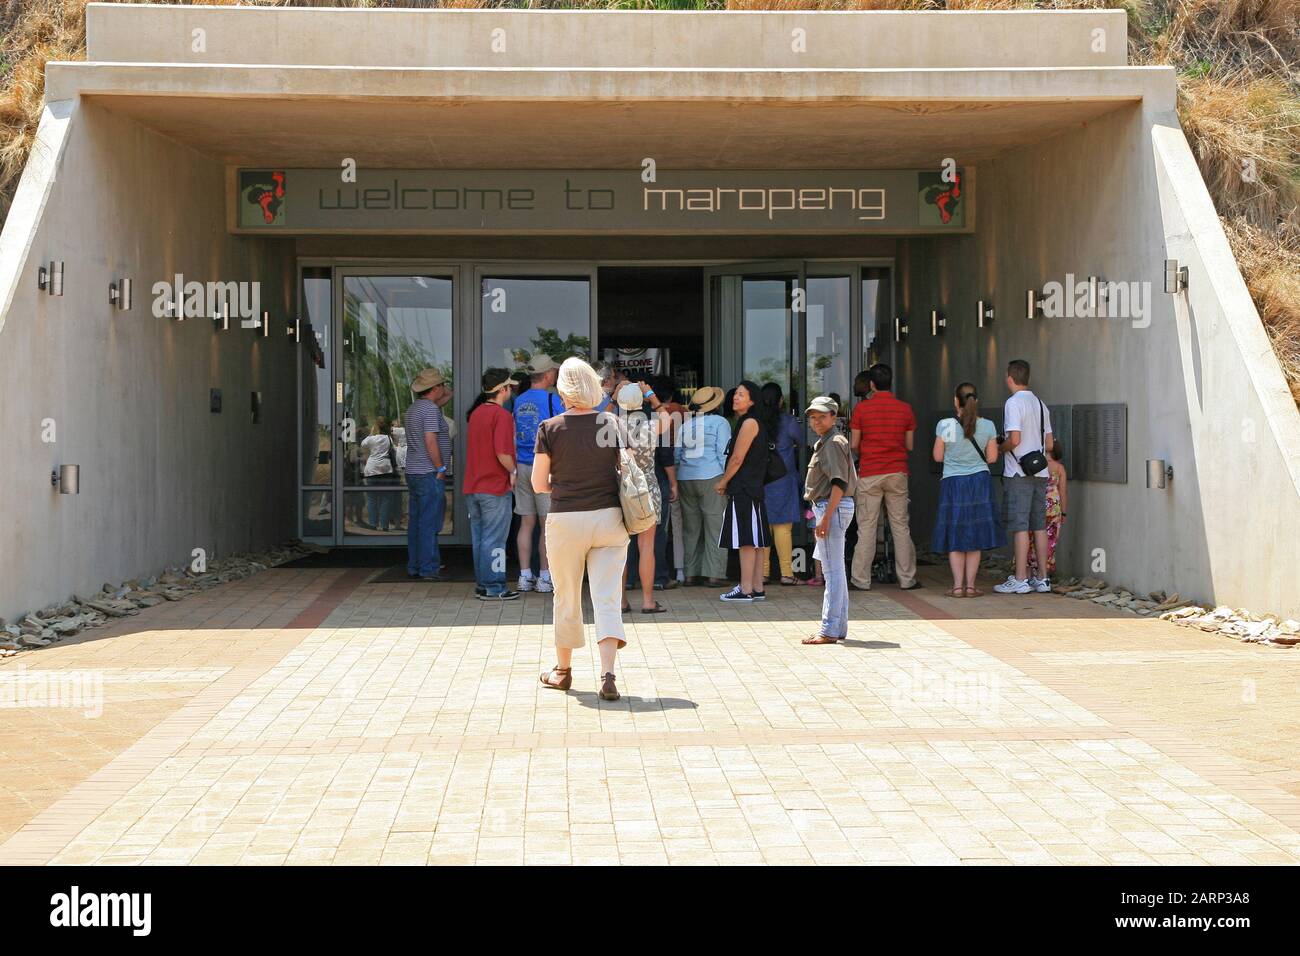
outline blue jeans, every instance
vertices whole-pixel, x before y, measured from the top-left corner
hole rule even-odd
[[[408,574],[426,577],[437,574],[440,568],[440,551],[438,543],[438,535],[443,524],[445,511],[445,481],[433,473],[414,475],[408,473],[406,477],[409,495],[408,542]]]
[[[854,501],[852,497],[843,497],[828,524],[828,532],[825,538],[817,538],[813,556],[821,562],[825,583],[820,634],[829,637],[843,638],[847,636],[848,618],[848,592],[844,553],[845,549],[845,535],[854,518]],[[828,500],[824,499],[812,503],[816,522],[820,523],[827,510]]]
[[[496,495],[485,493],[466,494],[470,524],[472,549],[476,583],[491,596],[501,595],[506,589],[505,554],[506,542],[512,519],[512,494]]]

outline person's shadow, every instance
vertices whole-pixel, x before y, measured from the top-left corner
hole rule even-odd
[[[898,643],[876,640],[863,640],[845,639],[838,642],[841,646],[871,649],[898,649],[902,646]]]
[[[645,713],[666,710],[683,710],[698,709],[699,704],[690,700],[667,697],[645,698],[624,694],[616,701],[602,701],[596,691],[577,691],[569,690],[568,695],[576,698],[581,706],[594,709],[615,707],[620,708],[627,707],[633,713]]]

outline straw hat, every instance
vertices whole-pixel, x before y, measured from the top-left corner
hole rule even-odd
[[[551,356],[544,354],[533,356],[528,365],[529,372],[533,374],[541,374],[556,369],[560,367]]]
[[[690,399],[691,408],[695,411],[702,414],[712,411],[722,403],[725,393],[720,387],[712,386],[704,386],[695,390]]]
[[[423,393],[437,386],[445,384],[446,380],[442,373],[432,368],[426,368],[419,372],[411,384],[411,391],[417,394]]]

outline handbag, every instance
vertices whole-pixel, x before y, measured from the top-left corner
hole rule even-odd
[[[782,457],[779,453],[775,442],[766,440],[767,455],[763,483],[766,485],[785,477],[788,473],[788,469]]]
[[[1048,460],[1043,450],[1036,450],[1019,457],[1012,453],[1012,457],[1018,462],[1025,476],[1030,477],[1036,476],[1040,472],[1048,468]],[[1045,410],[1040,399],[1040,446],[1045,444]]]
[[[658,521],[654,498],[650,489],[650,479],[636,461],[631,451],[624,445],[620,433],[619,446],[619,460],[617,472],[619,499],[624,525],[629,535],[635,535],[656,525]]]

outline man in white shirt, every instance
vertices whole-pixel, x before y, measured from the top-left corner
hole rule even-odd
[[[1022,359],[1008,362],[1006,384],[1012,395],[1004,405],[1004,435],[999,444],[999,452],[1004,454],[1003,501],[1003,518],[1005,530],[1014,537],[1015,569],[1005,582],[994,586],[995,591],[1006,594],[1045,593],[1052,589],[1048,578],[1030,578],[1028,572],[1028,556],[1031,533],[1038,554],[1047,554],[1046,505],[1047,467],[1027,476],[1020,462],[1033,452],[1046,453],[1054,441],[1049,413],[1046,406],[1030,389],[1030,365]]]

